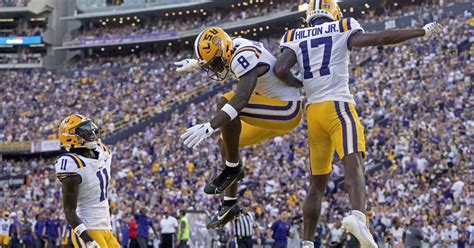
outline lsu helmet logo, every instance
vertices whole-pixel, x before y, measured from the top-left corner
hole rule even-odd
[[[94,149],[96,145],[100,140],[99,128],[97,126],[92,120],[82,115],[78,114],[74,114],[69,116],[62,120],[59,126],[58,131],[58,137],[60,141],[62,147],[68,151],[72,148],[80,148],[84,147],[90,149]]]
[[[203,30],[197,37],[194,44],[194,52],[196,59],[201,67],[208,73],[210,78],[216,80],[224,80],[227,76],[229,72],[229,66],[233,48],[232,40],[228,34],[220,27],[211,27]]]
[[[334,21],[341,20],[342,18],[342,13],[338,5],[335,1],[336,0],[310,0],[306,14],[306,23],[310,23],[313,19],[321,17],[326,17]]]

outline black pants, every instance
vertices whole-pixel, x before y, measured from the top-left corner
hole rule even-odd
[[[180,244],[176,247],[179,248],[188,248],[187,241],[188,240],[182,240],[178,243]]]
[[[237,242],[238,248],[252,248],[253,246],[253,242],[251,237],[237,237]]]
[[[137,237],[137,241],[139,246],[139,248],[147,248],[148,246],[148,238],[142,237]]]
[[[171,233],[164,233],[166,234],[162,234],[161,237],[160,248],[173,248],[173,240],[174,242],[173,235],[175,234]]]
[[[139,244],[136,238],[130,238],[128,247],[131,248],[140,248],[139,245]]]

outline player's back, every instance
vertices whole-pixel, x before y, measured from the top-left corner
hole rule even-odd
[[[73,153],[67,153],[60,156],[56,163],[56,173],[59,179],[72,175],[79,175],[81,182],[79,186],[79,191],[76,212],[88,229],[107,230],[111,230],[109,207],[107,196],[107,191],[111,176],[110,167],[111,169],[111,155],[107,148],[102,144],[98,144],[95,150],[99,155],[98,159],[89,158]]]
[[[352,18],[346,18],[339,21],[325,22],[312,27],[289,30],[283,37],[280,46],[290,48],[295,52],[300,71],[303,75],[303,83],[309,103],[316,103],[329,100],[349,102],[354,103],[353,97],[349,91],[348,80],[349,82],[349,74],[348,70],[349,62],[349,55],[350,51],[347,45],[348,40],[353,32],[357,30],[363,30],[357,21]]]
[[[286,101],[293,101],[300,100],[301,97],[298,89],[289,86],[275,76],[273,69],[276,59],[271,52],[266,49],[262,43],[242,38],[236,38],[232,40],[235,50],[231,60],[231,70],[238,79],[257,66],[265,65],[268,66],[268,70],[263,75],[259,75],[254,92],[255,92],[268,97],[275,98]]]

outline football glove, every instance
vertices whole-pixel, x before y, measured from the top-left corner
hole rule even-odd
[[[100,248],[100,245],[95,241],[90,241],[86,243],[86,248]]]
[[[184,143],[187,147],[191,148],[195,148],[206,138],[212,135],[215,131],[211,126],[209,122],[203,124],[199,124],[187,129],[185,133],[181,135],[181,139],[184,139]]]
[[[434,33],[441,33],[442,31],[442,25],[436,22],[432,22],[427,24],[422,28],[425,30],[425,37],[429,36]]]
[[[181,61],[179,61],[174,63],[174,65],[178,66],[176,69],[177,72],[189,72],[194,70],[199,67],[198,61],[194,59],[185,59]]]

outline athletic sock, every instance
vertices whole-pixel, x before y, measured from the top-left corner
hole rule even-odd
[[[237,203],[237,197],[231,198],[233,197],[230,197],[224,196],[224,200],[222,204],[224,206],[231,206]]]
[[[225,168],[226,172],[233,173],[231,174],[236,173],[240,171],[242,166],[240,162],[235,163],[227,161],[224,163],[226,164]]]

